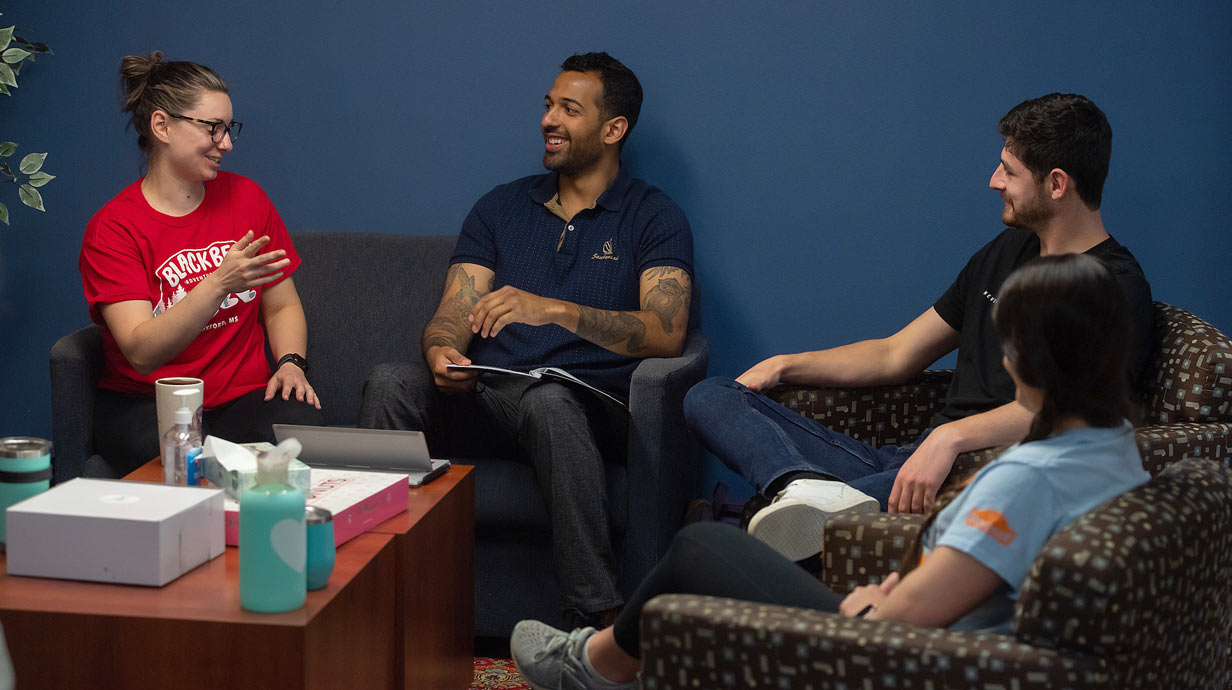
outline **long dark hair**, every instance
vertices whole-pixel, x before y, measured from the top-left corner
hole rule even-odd
[[[1062,420],[1076,418],[1093,427],[1115,427],[1121,425],[1129,413],[1126,367],[1129,321],[1127,301],[1117,279],[1100,260],[1079,253],[1044,256],[1017,269],[1002,283],[992,315],[1007,359],[1023,383],[1043,390],[1042,404],[1022,442],[1032,442],[1052,436]],[[919,565],[924,534],[948,502],[939,502],[927,519],[903,559],[902,576]]]

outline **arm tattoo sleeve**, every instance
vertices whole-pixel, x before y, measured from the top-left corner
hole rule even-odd
[[[622,344],[627,353],[634,356],[646,350],[646,325],[630,312],[613,312],[579,305],[579,320],[577,330],[577,335],[605,347]]]
[[[669,334],[674,330],[673,321],[683,308],[687,311],[690,295],[689,291],[674,277],[669,278],[660,278],[657,285],[649,290],[644,301],[646,310],[658,315],[663,331]]]
[[[460,265],[452,265],[448,270],[446,285],[452,285],[456,281],[459,286],[458,291],[442,300],[435,314],[424,329],[421,345],[425,353],[430,347],[441,346],[453,347],[460,352],[464,351],[471,337],[470,327],[467,321],[467,316],[482,294],[475,290],[475,277],[470,275]],[[489,292],[493,281],[489,280],[487,286]]]

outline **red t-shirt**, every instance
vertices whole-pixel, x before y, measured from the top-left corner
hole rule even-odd
[[[104,389],[153,395],[153,381],[163,377],[190,376],[204,379],[204,407],[211,408],[267,385],[270,373],[264,350],[265,334],[259,318],[262,292],[281,280],[238,294],[229,294],[198,336],[179,355],[147,376],[139,373],[127,361],[99,313],[99,305],[131,300],[149,300],[155,318],[174,305],[217,267],[230,246],[252,229],[256,238],[268,235],[271,241],[261,249],[262,253],[284,248],[291,264],[283,270],[284,277],[292,274],[300,264],[285,227],[269,199],[256,183],[240,175],[220,171],[216,179],[205,183],[205,198],[199,207],[183,217],[168,216],[151,207],[141,192],[141,179],[131,184],[95,214],[85,230],[79,265],[92,320],[103,328],[105,367],[98,385]]]

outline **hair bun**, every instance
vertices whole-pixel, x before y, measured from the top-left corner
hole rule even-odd
[[[123,112],[131,112],[136,107],[149,84],[161,67],[167,64],[161,51],[154,51],[147,55],[127,55],[122,60],[120,70],[122,82],[124,87],[123,102]]]

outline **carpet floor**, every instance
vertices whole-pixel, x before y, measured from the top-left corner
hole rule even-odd
[[[474,662],[475,667],[474,680],[471,690],[532,690],[518,671],[510,658],[475,657]]]

